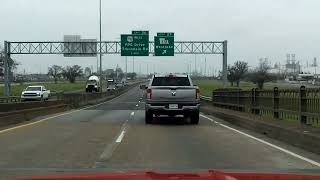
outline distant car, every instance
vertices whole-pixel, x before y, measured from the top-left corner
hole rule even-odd
[[[115,85],[117,86],[115,87],[120,88],[124,86],[124,84],[120,82]]]
[[[141,85],[140,88],[146,90],[145,118],[145,123],[148,124],[152,123],[153,115],[167,115],[171,116],[180,115],[184,115],[184,117],[190,118],[191,124],[199,124],[200,96],[200,91],[199,87],[193,85],[190,76],[186,75],[175,75],[171,74],[169,75],[155,75],[151,80],[148,85]]]
[[[44,86],[28,86],[21,94],[21,101],[30,100],[37,100],[44,101],[49,99],[50,91],[51,90],[47,90]]]
[[[115,82],[114,79],[111,79],[107,80],[107,91],[111,91],[116,90],[117,87]]]

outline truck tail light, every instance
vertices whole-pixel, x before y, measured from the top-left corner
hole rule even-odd
[[[149,89],[146,90],[147,94],[147,98],[151,99],[152,95],[152,89],[147,88]]]
[[[200,96],[200,89],[198,88],[194,91],[196,91],[196,98],[197,100]]]

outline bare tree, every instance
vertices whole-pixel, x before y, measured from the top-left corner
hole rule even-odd
[[[91,68],[87,67],[84,69],[84,73],[86,77],[87,77],[91,76],[92,72],[91,73]]]
[[[48,75],[53,77],[54,79],[55,84],[56,84],[58,80],[62,75],[63,69],[62,67],[57,65],[54,65],[48,68]]]
[[[241,80],[243,79],[245,75],[248,71],[248,63],[243,61],[236,61],[233,66],[234,72],[234,76],[235,76],[234,78],[237,84],[237,87],[239,87],[240,81]]]
[[[252,71],[248,74],[248,79],[254,83],[256,84],[259,89],[263,89],[264,83],[267,82],[274,80],[276,78],[273,74],[269,73],[270,68],[271,68],[268,62],[266,60],[264,61],[260,61],[259,66]]]
[[[76,65],[72,66],[68,66],[64,69],[63,69],[62,73],[63,77],[64,77],[69,80],[70,83],[74,83],[76,79],[76,77],[79,77],[83,75],[83,70],[80,65]]]
[[[228,70],[227,77],[228,81],[229,81],[231,86],[233,86],[234,82],[236,81],[235,74],[235,70],[234,66],[230,66],[230,64],[227,69]]]
[[[132,79],[132,80],[135,79],[137,74],[133,72],[134,73],[128,73],[127,76],[128,77]]]
[[[5,59],[5,54],[4,50],[0,45],[0,77],[3,76],[4,76],[4,71],[5,61],[4,57]],[[20,63],[17,63],[14,59],[10,58],[9,57],[9,62],[8,64],[10,68],[11,66],[11,72],[14,68],[15,70],[19,64]],[[8,73],[11,74],[11,78],[12,76],[12,72]]]

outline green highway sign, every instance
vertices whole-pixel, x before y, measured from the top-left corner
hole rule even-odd
[[[154,39],[154,50],[155,56],[174,56],[174,36],[155,36]]]
[[[121,37],[121,56],[149,56],[149,37],[148,35],[126,34],[122,34]]]
[[[132,31],[132,34],[135,35],[149,35],[149,31]]]
[[[174,33],[172,32],[166,33],[160,32],[162,33],[157,33],[157,36],[167,36],[165,37],[170,36],[174,36]]]

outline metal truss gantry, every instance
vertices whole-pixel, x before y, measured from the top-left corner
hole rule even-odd
[[[87,49],[83,52],[100,53],[100,50],[98,44],[100,42],[6,42],[10,45],[8,46],[9,50],[8,54],[72,54],[77,51],[83,49]],[[223,47],[225,41],[219,42],[210,42],[183,41],[179,42],[175,42],[174,45],[175,54],[224,54]],[[121,54],[121,41],[102,41],[101,52],[103,54]],[[149,44],[149,54],[154,54],[154,42],[150,41]],[[70,45],[75,49],[69,49]],[[79,52],[73,54],[82,54]],[[89,53],[82,53],[87,54]]]
[[[101,41],[101,50],[98,42],[72,42],[50,41],[26,42],[11,42],[5,41],[4,44],[5,60],[4,64],[5,70],[5,95],[10,97],[11,93],[10,79],[9,76],[11,67],[8,63],[11,55],[34,54],[63,54],[66,56],[75,54],[80,55],[114,54],[121,54],[121,41]],[[174,54],[219,54],[223,55],[223,84],[225,88],[227,81],[227,41],[178,41],[174,43]],[[149,54],[154,54],[154,42],[149,41]]]

